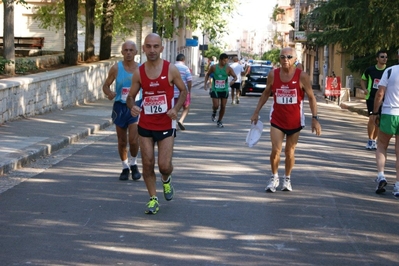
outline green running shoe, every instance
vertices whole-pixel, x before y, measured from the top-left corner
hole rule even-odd
[[[159,211],[159,207],[158,198],[154,196],[152,197],[151,197],[149,202],[147,204],[147,210],[144,212],[147,214],[155,214]]]
[[[174,193],[174,189],[171,183],[171,181],[172,177],[170,175],[168,179],[170,181],[164,182],[163,180],[163,192],[165,200],[169,201],[173,199]]]

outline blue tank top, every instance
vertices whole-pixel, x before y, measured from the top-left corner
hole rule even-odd
[[[119,60],[118,65],[118,73],[116,79],[115,91],[116,93],[115,101],[120,101],[118,102],[126,103],[126,100],[130,90],[132,78],[133,74],[128,72],[124,69],[123,62]],[[140,90],[136,97],[135,101],[137,101],[141,100],[142,96],[142,89],[140,89]]]

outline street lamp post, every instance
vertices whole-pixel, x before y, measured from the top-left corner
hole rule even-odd
[[[204,77],[205,76],[205,72],[204,57],[205,46],[204,42],[205,38],[205,33],[203,33],[202,51],[202,56],[200,72],[200,77]]]
[[[318,45],[316,45],[316,52],[314,66],[313,76],[313,80],[312,89],[315,90],[320,90],[319,77],[319,64],[318,49]]]
[[[157,0],[153,0],[153,28],[152,32],[155,33],[157,32],[157,26],[156,22],[157,14]]]

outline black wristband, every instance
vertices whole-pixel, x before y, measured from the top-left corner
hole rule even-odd
[[[373,112],[371,112],[370,115],[379,115],[379,113]]]

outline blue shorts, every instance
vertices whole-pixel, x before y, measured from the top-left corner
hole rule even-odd
[[[115,102],[114,103],[113,108],[112,115],[111,115],[113,123],[119,127],[123,128],[127,128],[130,124],[137,123],[139,117],[133,117],[131,114],[130,110],[125,103],[124,103],[117,101]],[[136,106],[141,106],[141,100],[140,101],[136,101]]]

